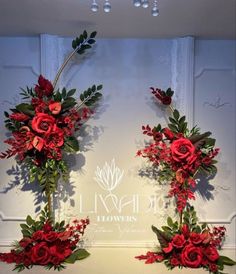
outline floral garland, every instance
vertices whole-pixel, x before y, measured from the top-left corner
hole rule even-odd
[[[92,47],[95,42],[96,32],[92,32],[89,36],[85,30],[80,36],[75,38],[72,42],[73,51],[64,62],[58,72],[53,83],[46,79],[40,74],[37,84],[32,88],[20,89],[24,102],[17,105],[11,111],[11,113],[5,112],[6,119],[5,124],[6,128],[11,132],[11,136],[4,142],[11,147],[7,151],[0,154],[0,158],[4,159],[15,156],[18,163],[27,167],[30,182],[38,182],[47,200],[45,210],[41,212],[40,221],[36,221],[28,216],[26,220],[26,224],[21,224],[23,238],[10,253],[0,253],[0,261],[17,264],[15,269],[19,271],[30,267],[35,264],[45,265],[49,268],[53,267],[59,270],[63,267],[62,263],[74,261],[89,254],[84,250],[75,248],[80,239],[79,235],[82,235],[89,220],[81,220],[76,227],[66,226],[64,221],[59,224],[54,222],[53,218],[52,199],[52,195],[57,189],[57,185],[60,178],[68,182],[68,166],[64,157],[66,153],[74,153],[79,151],[79,144],[75,134],[80,129],[82,124],[90,117],[93,112],[90,108],[103,96],[100,92],[102,85],[94,85],[80,94],[80,103],[73,96],[77,89],[72,89],[68,91],[64,87],[62,90],[56,89],[57,82],[64,68],[75,54],[82,54]],[[42,259],[38,258],[39,254],[44,254]]]
[[[137,256],[136,259],[145,260],[146,264],[157,262],[164,262],[169,269],[176,267],[203,268],[207,270],[211,273],[223,274],[224,265],[235,265],[234,261],[227,257],[219,255],[218,250],[222,246],[225,236],[225,227],[215,227],[212,229],[205,223],[201,225],[198,223],[197,214],[193,207],[189,205],[189,200],[195,199],[194,190],[196,186],[196,175],[200,173],[210,175],[215,174],[217,170],[215,165],[217,161],[213,158],[218,154],[219,149],[215,147],[215,139],[210,137],[211,132],[200,133],[200,129],[195,126],[191,129],[188,128],[185,116],[181,116],[178,110],[172,108],[171,104],[174,92],[169,88],[165,91],[152,87],[151,90],[156,99],[171,110],[172,115],[169,119],[168,127],[163,127],[159,124],[153,128],[148,125],[142,127],[143,134],[150,136],[153,140],[143,149],[138,151],[137,155],[148,159],[157,170],[159,178],[159,183],[170,184],[169,197],[174,197],[176,204],[176,210],[179,215],[179,221],[174,221],[168,217],[166,226],[162,226],[161,230],[152,225],[152,230],[157,236],[160,246],[156,252],[149,252],[145,255]]]

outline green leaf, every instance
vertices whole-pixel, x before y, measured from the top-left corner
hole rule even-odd
[[[86,258],[91,254],[84,249],[79,249],[75,251],[69,256],[69,257],[65,259],[65,262],[68,263],[72,264],[75,263],[76,260],[81,260]]]
[[[64,87],[62,90],[62,94],[61,92],[63,100],[65,98],[66,98],[67,93],[66,95],[66,89]]]
[[[76,91],[76,89],[71,89],[69,92],[68,90],[67,97],[70,97],[74,95]]]
[[[173,116],[175,119],[175,120],[179,121],[178,120],[180,116],[180,115],[177,109],[176,108],[173,112]]]
[[[90,34],[90,38],[95,38],[97,34],[97,32],[95,31]]]
[[[87,32],[88,31],[84,30],[83,35],[84,39],[88,39],[87,38],[88,34],[87,36]]]
[[[88,42],[88,44],[94,44],[96,41],[94,39],[90,39],[86,42]]]
[[[73,40],[72,43],[72,48],[75,49],[76,49],[77,45],[76,40]]]
[[[167,247],[169,242],[170,242],[171,238],[171,235],[169,233],[165,232],[164,232],[160,230],[154,226],[152,226],[152,229],[154,233],[155,233],[160,244],[161,248]]]
[[[18,110],[18,111],[23,113],[27,115],[34,116],[35,113],[34,110],[33,106],[29,104],[25,103],[22,103],[16,106],[16,110]]]
[[[20,227],[23,229],[28,230],[29,228],[27,224],[20,224]]]
[[[83,101],[84,101],[85,97],[84,98],[84,94],[81,94],[80,96],[80,100]]]
[[[177,124],[176,120],[171,117],[169,117],[169,121],[173,124]]]
[[[73,136],[70,136],[66,138],[65,141],[65,146],[66,144],[65,149],[69,152],[74,152],[79,151],[79,143],[77,139]]]
[[[62,104],[62,109],[70,108],[76,105],[77,104],[76,100],[72,97],[70,97],[66,99],[65,100]]]
[[[5,118],[6,116],[8,119],[9,115],[8,112],[4,111]]]
[[[173,219],[172,221],[171,217],[168,216],[167,221],[168,226],[171,227],[173,226]]]
[[[172,88],[168,88],[166,91],[166,95],[170,97],[172,97],[174,93],[175,92],[170,89]]]
[[[98,85],[97,88],[97,90],[101,90],[103,87],[103,85]]]
[[[26,221],[27,225],[31,226],[31,225],[35,223],[35,222],[29,214],[26,219]]]
[[[218,260],[221,264],[222,262],[224,266],[225,265],[231,266],[236,265],[236,262],[228,257],[224,256],[220,256]]]

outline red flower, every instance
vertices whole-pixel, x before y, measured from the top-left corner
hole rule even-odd
[[[40,137],[39,136],[35,136],[32,142],[33,146],[37,149],[35,150],[41,151],[43,148],[45,143],[44,139],[43,139]]]
[[[49,231],[48,233],[44,235],[44,237],[45,241],[52,242],[57,240],[58,238],[58,234],[54,231]]]
[[[181,234],[177,234],[173,237],[172,242],[173,246],[177,248],[183,248],[184,245],[186,241],[184,237],[185,236]]]
[[[43,227],[43,231],[47,233],[51,231],[52,231],[52,227],[50,223],[48,222],[46,222]]]
[[[41,230],[37,230],[39,231],[34,232],[32,236],[32,239],[35,241],[43,240],[44,236],[44,232]]]
[[[64,134],[63,130],[57,127],[55,123],[54,125],[51,132],[46,136],[46,146],[52,149],[54,149],[56,147],[61,147],[64,143]]]
[[[169,245],[168,246],[164,248],[162,248],[163,252],[165,253],[169,253],[173,250],[173,246],[171,242],[167,244]]]
[[[202,235],[198,233],[192,232],[190,234],[190,239],[193,244],[197,245],[201,243],[203,238],[202,239]]]
[[[32,239],[27,237],[25,237],[21,240],[20,241],[19,243],[22,248],[26,248],[28,245],[32,243]]]
[[[41,242],[32,247],[31,252],[31,259],[33,263],[41,265],[47,265],[50,261],[50,260],[51,255],[48,247],[46,243],[45,242]]]
[[[55,123],[55,118],[47,114],[43,113],[37,113],[35,117],[32,120],[32,129],[38,133],[45,134],[47,134],[51,132]]]
[[[29,116],[23,113],[14,113],[10,115],[9,118],[19,122],[23,122],[29,120],[30,118]]]
[[[52,102],[54,103],[49,104],[49,107],[48,105],[50,112],[51,110],[52,114],[56,115],[60,113],[61,109],[61,103],[57,102]]]
[[[209,246],[203,251],[204,253],[204,254],[210,261],[215,262],[217,259],[218,261],[219,256],[218,252],[215,247],[211,246]]]
[[[171,96],[168,96],[165,92],[160,89],[156,88],[155,90],[152,86],[150,89],[152,90],[152,94],[163,104],[166,105],[170,105],[172,101]]]
[[[187,267],[196,268],[200,266],[202,261],[203,255],[200,247],[196,247],[191,244],[188,244],[183,250],[181,254],[181,260],[183,265]]]
[[[182,169],[178,169],[176,172],[176,179],[179,183],[183,184],[181,183],[184,183],[187,177],[187,173]]]
[[[188,161],[195,151],[195,148],[191,141],[185,138],[181,138],[176,140],[171,144],[171,151],[173,159],[177,162]]]
[[[218,273],[218,266],[215,264],[210,264],[209,266],[209,270],[214,273]]]
[[[173,140],[174,136],[174,133],[168,128],[164,128],[163,131],[163,133],[168,140]]]
[[[59,245],[54,245],[50,247],[50,254],[55,257],[60,258],[58,259],[62,261],[66,258],[71,255],[72,251],[70,248],[66,248],[63,244],[57,244]]]
[[[42,98],[44,95],[48,97],[52,95],[54,87],[53,89],[53,87],[50,81],[46,79],[41,75],[40,75],[38,79],[38,85],[35,86],[35,90],[36,94],[39,98]]]
[[[180,262],[177,258],[173,257],[170,259],[170,264],[175,267],[176,266],[180,265]]]

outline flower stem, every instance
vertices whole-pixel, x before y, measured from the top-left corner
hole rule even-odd
[[[54,79],[53,84],[54,90],[56,86],[60,76],[63,70],[70,60],[74,55],[77,52],[78,48],[75,49],[75,50],[70,53],[61,66],[59,70],[56,75],[55,79]]]
[[[180,218],[180,228],[182,225],[183,219],[182,221],[183,217],[183,213],[182,210],[179,214]]]
[[[170,104],[169,107],[172,113],[174,112],[174,110],[172,106]]]

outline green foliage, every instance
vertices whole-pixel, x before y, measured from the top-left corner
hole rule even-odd
[[[20,88],[21,90],[20,96],[21,95],[23,96],[22,99],[29,99],[33,97],[35,97],[35,93],[31,87],[30,89],[27,85],[26,90],[22,88]]]
[[[85,53],[87,49],[90,49],[95,42],[96,42],[94,38],[96,37],[97,32],[92,32],[89,36],[87,32],[88,31],[84,31],[80,36],[75,38],[72,42],[72,48],[80,55]]]
[[[180,117],[180,115],[177,109],[176,108],[173,112],[173,117],[169,117],[169,121],[168,126],[172,132],[177,133],[183,133],[185,136],[188,131],[187,125],[186,118],[185,116]]]
[[[47,161],[40,166],[37,166],[30,162],[29,163],[30,166],[29,171],[30,182],[38,181],[38,182],[42,188],[42,191],[47,191],[48,193],[52,193],[56,190],[58,179],[62,176],[63,180],[66,181],[68,180],[68,168],[64,160],[57,161],[53,159],[47,159]]]
[[[93,86],[89,88],[82,93],[81,92],[80,98],[81,102],[87,106],[91,106],[95,103],[100,99],[102,95],[99,91],[102,89],[102,85],[96,86],[97,85],[93,85]]]
[[[79,151],[79,143],[77,139],[73,136],[69,136],[65,138],[64,146],[64,150],[69,153],[71,153]]]
[[[34,108],[31,104],[23,103],[22,103],[18,105],[17,104],[16,109],[17,111],[25,114],[30,116],[34,116],[35,115]]]
[[[154,226],[152,226],[152,229],[154,233],[155,233],[160,244],[161,248],[163,248],[167,247],[169,242],[170,242],[171,238],[171,234],[168,232],[159,230],[159,229]]]
[[[91,254],[84,249],[78,249],[72,253],[68,258],[66,258],[65,262],[68,263],[72,264],[75,263],[76,260],[81,260],[86,258]]]

